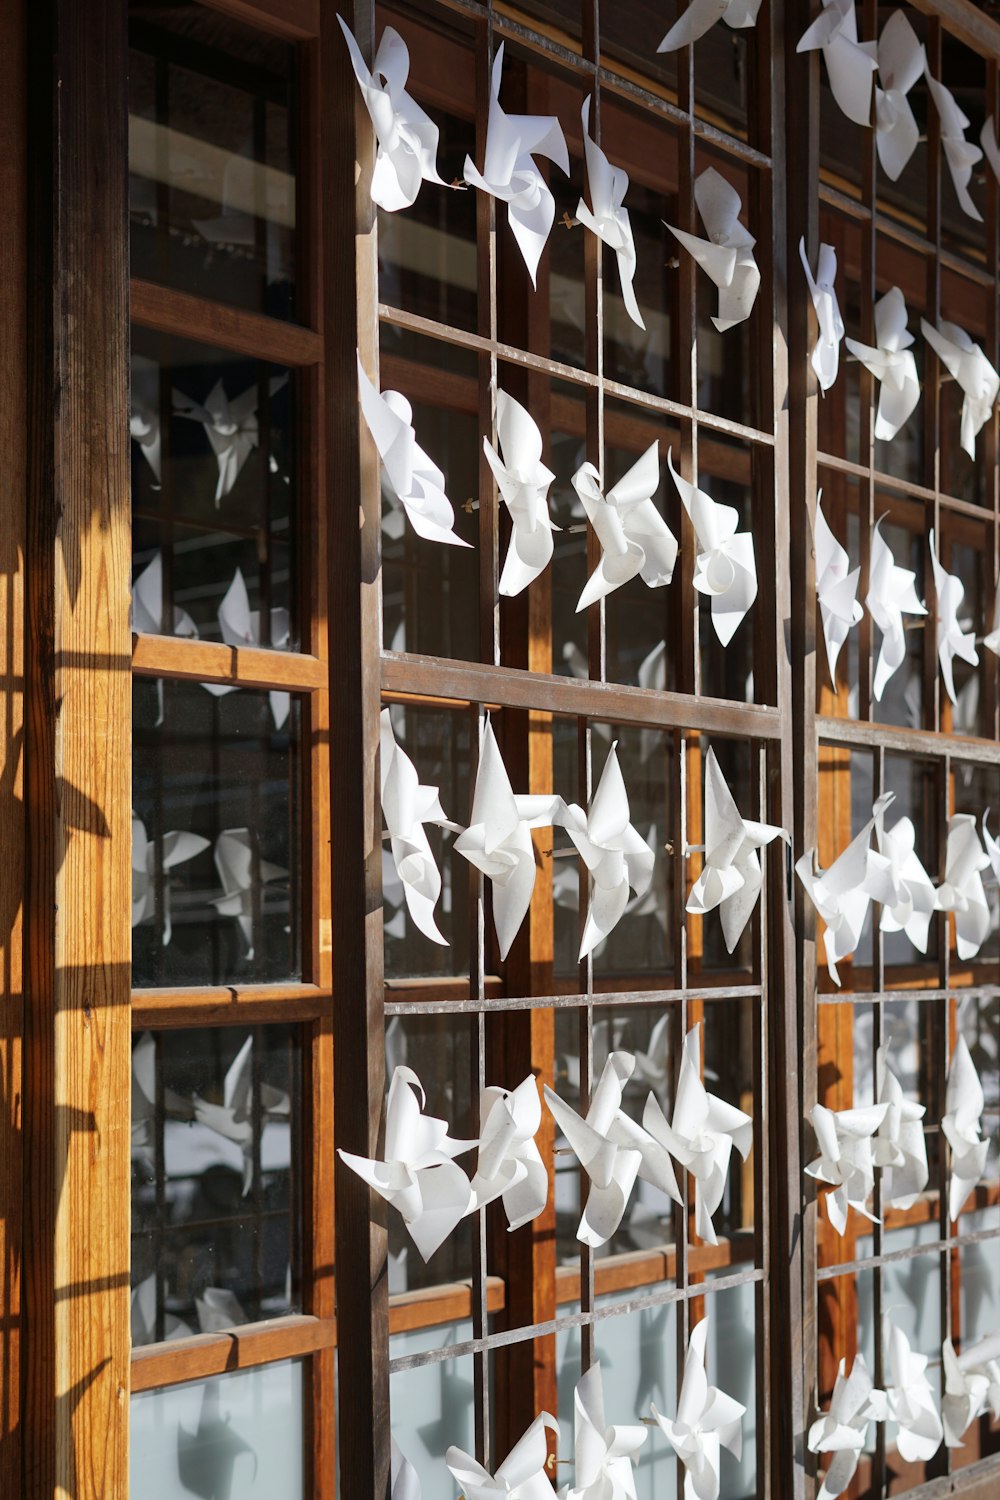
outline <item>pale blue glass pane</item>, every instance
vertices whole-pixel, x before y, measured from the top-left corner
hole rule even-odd
[[[963,1347],[1000,1329],[1000,1239],[992,1239],[965,1245],[960,1250],[961,1335]],[[962,1217],[962,1233],[971,1233],[998,1229],[998,1212],[995,1206]]]
[[[467,1452],[475,1451],[473,1363],[471,1355],[409,1369],[390,1376],[390,1408],[392,1432],[399,1447],[418,1472],[422,1488],[422,1500],[454,1500],[456,1488],[444,1462],[445,1451],[453,1444]],[[461,1344],[472,1337],[471,1321],[395,1336],[391,1341],[391,1356],[397,1358],[452,1344]]]
[[[935,1359],[940,1359],[940,1255],[929,1251],[925,1254],[885,1264],[882,1273],[882,1309],[906,1336],[914,1350]],[[921,1245],[933,1245],[939,1239],[939,1227],[934,1222],[886,1230],[883,1235],[883,1253],[891,1254]],[[859,1279],[858,1296],[858,1318],[861,1328],[870,1327],[873,1314],[871,1279]],[[873,1254],[873,1241],[869,1235],[857,1240],[857,1257],[865,1258]]]
[[[214,1500],[304,1500],[303,1457],[303,1386],[301,1361],[288,1361],[237,1374],[136,1395],[131,1400],[130,1491],[133,1500],[188,1500],[191,1495]]]
[[[726,1450],[722,1450],[720,1500],[742,1500],[757,1493],[755,1286],[746,1283],[705,1298],[705,1312],[711,1318],[706,1362],[709,1381],[746,1407],[742,1423],[742,1455],[739,1461]]]

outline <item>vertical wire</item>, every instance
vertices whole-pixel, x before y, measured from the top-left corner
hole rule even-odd
[[[872,913],[872,987],[877,997],[873,1007],[873,1075],[874,1103],[878,1097],[878,1059],[883,1040],[884,947],[880,923],[882,908],[873,902]],[[883,1294],[884,1290],[882,1265],[877,1259],[873,1271],[874,1379],[877,1389],[885,1389],[884,1346],[882,1336]],[[873,1466],[873,1490],[881,1494],[886,1482],[886,1436],[884,1423],[876,1423],[876,1448]],[[873,1201],[874,1222],[872,1226],[874,1256],[878,1259],[883,1254],[882,1195],[882,1173],[876,1172]],[[885,748],[880,745],[874,758],[873,801],[877,801],[885,789]]]

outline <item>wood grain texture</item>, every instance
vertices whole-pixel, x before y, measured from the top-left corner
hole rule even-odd
[[[131,310],[134,321],[140,326],[184,338],[191,338],[196,331],[199,340],[234,352],[293,366],[309,366],[322,358],[322,337],[313,330],[246,310],[209,301],[186,292],[134,279],[131,284]]]
[[[138,674],[201,682],[212,681],[231,683],[250,688],[286,688],[291,691],[307,691],[327,686],[327,670],[324,662],[317,656],[252,647],[236,647],[217,642],[206,642],[178,637],[132,634],[132,670]]]

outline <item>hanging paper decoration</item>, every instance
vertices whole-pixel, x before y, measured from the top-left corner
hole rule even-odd
[[[254,1119],[258,1115],[264,1121],[289,1122],[291,1113],[290,1095],[286,1092],[262,1081],[256,1089],[254,1082],[253,1051],[254,1036],[250,1034],[227,1070],[223,1082],[223,1099],[221,1104],[210,1102],[195,1094],[192,1099],[194,1121],[235,1144],[242,1153],[243,1197],[248,1196],[255,1182],[256,1164]]]
[[[731,29],[744,29],[753,27],[756,23],[762,0],[691,0],[657,47],[657,53],[669,53],[691,44],[707,33],[720,19]]]
[[[726,647],[757,598],[757,578],[752,533],[738,532],[739,514],[735,508],[715,501],[705,492],[681,477],[673,467],[671,448],[668,452],[668,467],[695,532],[699,551],[695,561],[694,588],[711,599],[712,623],[720,643]]]
[[[290,641],[291,623],[289,611],[282,606],[270,610],[270,641],[261,642],[261,611],[251,611],[248,590],[241,570],[237,568],[232,581],[219,607],[217,618],[223,640],[228,646],[256,648],[265,645],[273,649],[286,650]],[[287,720],[291,709],[291,696],[287,691],[271,690],[268,696],[275,727],[280,730]],[[241,690],[233,685],[203,682],[201,686],[213,696],[220,698]]]
[[[251,960],[255,955],[253,924],[255,889],[287,878],[289,870],[262,859],[254,860],[254,841],[250,828],[224,829],[217,837],[213,852],[217,872],[223,888],[223,896],[212,898],[212,903],[219,915],[234,917],[247,945],[246,960]]]
[[[228,1289],[210,1286],[205,1288],[201,1296],[194,1298],[200,1332],[205,1333],[224,1331],[248,1323],[250,1319],[234,1293]]]
[[[948,694],[953,704],[957,702],[953,676],[953,660],[956,655],[970,665],[978,665],[979,660],[974,631],[964,631],[957,615],[964,596],[964,586],[957,576],[946,571],[938,559],[934,529],[928,537],[936,592],[937,647],[941,671]]]
[[[133,632],[158,634],[166,633],[185,638],[196,639],[200,636],[197,626],[188,612],[175,604],[171,613],[171,628],[168,628],[165,621],[162,553],[157,551],[147,566],[134,580],[132,588],[130,627]]]
[[[618,760],[616,740],[611,746],[601,778],[588,812],[576,804],[569,804],[565,810],[564,827],[586,865],[592,884],[592,895],[582,938],[579,957],[581,961],[602,944],[626,911],[630,888],[638,899],[644,896],[651,883],[655,859],[653,852],[631,823],[628,797]]]
[[[983,351],[960,326],[940,318],[936,329],[922,317],[921,328],[925,338],[949,373],[964,393],[961,417],[961,446],[971,459],[975,459],[975,438],[989,418],[1000,389],[1000,377],[988,361]]]
[[[943,1439],[943,1429],[935,1394],[926,1375],[928,1357],[913,1351],[906,1336],[887,1312],[883,1318],[883,1335],[889,1378],[886,1391],[888,1420],[897,1422],[896,1447],[901,1458],[908,1462],[926,1462],[936,1453]]]
[[[877,829],[878,852],[888,864],[880,928],[884,932],[904,931],[909,939],[921,953],[926,953],[930,919],[938,908],[935,888],[915,852],[915,829],[911,819],[903,817],[889,830],[880,825]]]
[[[230,401],[221,378],[216,383],[203,403],[199,403],[175,388],[172,393],[173,410],[176,415],[199,422],[204,430],[217,461],[218,479],[215,495],[215,506],[220,507],[222,498],[230,493],[250,453],[258,446],[259,434],[257,411],[259,400],[259,385],[255,384]],[[272,397],[287,384],[288,376],[284,374],[269,378],[268,389]]]
[[[722,332],[749,318],[760,286],[760,274],[753,253],[756,240],[739,221],[743,201],[736,189],[714,168],[708,168],[699,175],[694,184],[694,199],[708,238],[703,239],[669,225],[670,230],[706,273],[719,290],[718,313],[712,320],[718,331]]]
[[[862,620],[863,610],[856,596],[860,577],[860,566],[850,571],[848,552],[834,537],[821,508],[822,490],[817,493],[815,533],[815,564],[816,586],[831,682],[837,688],[836,665],[840,651],[851,629]]]
[[[975,818],[968,814],[956,814],[949,819],[946,852],[946,870],[944,882],[937,889],[938,910],[955,915],[956,941],[959,958],[963,961],[975,957],[990,931],[990,912],[980,873],[990,865],[989,855],[983,850],[977,835]]]
[[[499,1496],[512,1500],[552,1500],[552,1485],[546,1469],[548,1457],[546,1428],[558,1436],[560,1424],[547,1412],[542,1412],[531,1424],[492,1476],[473,1456],[454,1446],[449,1447],[444,1460],[465,1500],[492,1500]]]
[[[875,1387],[863,1355],[855,1354],[850,1376],[846,1375],[846,1362],[841,1359],[828,1411],[820,1416],[809,1429],[807,1444],[810,1453],[833,1456],[815,1500],[834,1500],[850,1487],[866,1444],[870,1422],[884,1422],[887,1414],[886,1395]]]
[[[951,1172],[949,1190],[949,1219],[955,1222],[983,1175],[989,1150],[989,1139],[981,1139],[982,1117],[985,1102],[981,1083],[964,1036],[959,1035],[952,1056],[948,1075],[946,1095],[946,1112],[941,1122],[942,1131],[951,1149]]]
[[[483,441],[484,452],[512,521],[512,533],[499,584],[499,593],[505,597],[515,597],[540,575],[551,559],[553,552],[553,531],[558,529],[551,520],[546,494],[555,476],[541,461],[542,436],[528,410],[502,390],[498,390],[496,410],[497,435],[503,457],[499,457],[487,437]]]
[[[565,139],[558,119],[554,116],[506,115],[499,102],[504,49],[501,42],[493,64],[483,173],[479,172],[469,155],[465,159],[464,178],[467,183],[507,203],[509,223],[534,285],[540,256],[552,227],[555,213],[554,198],[533,158],[536,154],[547,157],[568,174],[569,162]]]
[[[655,441],[605,496],[602,492],[599,472],[591,463],[585,462],[573,477],[572,483],[602,547],[601,560],[582,591],[577,607],[577,613],[639,575],[648,588],[663,587],[671,581],[677,554],[677,541],[651,499],[660,484],[657,445]]]
[[[925,67],[925,77],[939,116],[941,144],[946,158],[959,204],[966,214],[981,223],[982,216],[970,194],[969,185],[973,167],[983,158],[983,150],[965,139],[965,131],[971,122],[958,105],[951,90],[932,77],[929,68]]]
[[[877,48],[878,68],[881,84],[875,88],[876,145],[881,166],[892,182],[898,180],[919,143],[919,129],[907,96],[925,71],[926,61],[925,51],[904,12],[900,10],[893,13],[883,29]]]
[[[951,1340],[946,1338],[942,1345],[942,1363],[945,1385],[941,1408],[945,1444],[950,1448],[964,1447],[963,1439],[965,1432],[986,1408],[990,1387],[990,1379],[986,1374],[974,1369],[962,1368]]]
[[[135,442],[158,483],[154,488],[158,488],[162,477],[162,439],[159,415],[156,411],[137,402],[133,402],[130,414],[129,430],[131,440]]]
[[[548,1194],[548,1172],[534,1141],[541,1124],[541,1104],[535,1077],[530,1074],[512,1092],[499,1087],[485,1088],[480,1103],[480,1136],[476,1169],[472,1182],[472,1204],[469,1211],[474,1212],[501,1197],[511,1232],[538,1217],[544,1210]]]
[[[994,118],[991,113],[985,121],[981,130],[980,139],[984,152],[995,178],[1000,182],[1000,145],[998,145]]]
[[[634,1458],[647,1439],[647,1430],[641,1425],[608,1425],[606,1421],[601,1367],[599,1362],[592,1365],[577,1382],[574,1396],[575,1482],[561,1493],[561,1500],[635,1500]]]
[[[576,219],[598,237],[616,256],[622,295],[626,310],[633,322],[644,330],[645,325],[636,300],[633,284],[637,258],[629,214],[623,205],[629,184],[628,174],[620,167],[613,166],[589,133],[591,98],[588,94],[581,111],[588,183],[592,208],[581,198],[576,209]]]
[[[810,359],[810,363],[822,392],[829,390],[836,381],[839,370],[839,349],[845,330],[834,285],[837,269],[837,260],[835,248],[825,243],[820,244],[816,275],[814,279],[805,249],[804,236],[800,241],[800,256],[818,323],[818,337]]]
[[[873,690],[876,701],[880,701],[887,683],[906,659],[905,627],[902,618],[904,614],[919,616],[926,615],[927,609],[917,598],[915,590],[915,572],[897,566],[890,548],[881,534],[882,518],[873,526],[870,557],[870,584],[866,602],[869,612],[882,634],[882,641],[874,679]]]
[[[390,1435],[391,1447],[390,1478],[390,1500],[422,1500],[420,1480],[415,1469],[399,1448],[394,1437]]]
[[[839,107],[849,119],[862,126],[870,125],[873,76],[877,66],[877,48],[874,42],[859,43],[857,35],[857,20],[853,0],[823,0],[824,9],[809,26],[797,44],[797,53],[822,50],[831,90]]]
[[[720,1389],[709,1385],[706,1372],[706,1349],[710,1320],[706,1316],[696,1324],[689,1336],[676,1418],[671,1422],[652,1407],[652,1415],[685,1467],[684,1500],[717,1500],[720,1490],[720,1450],[725,1447],[738,1461],[742,1455],[742,1420],[747,1408]]]
[[[162,906],[160,914],[160,944],[164,947],[170,944],[172,935],[170,871],[195,857],[209,846],[209,840],[197,834],[182,830],[168,831],[160,839],[149,840],[144,823],[132,812],[132,927],[154,919],[157,903],[157,869],[162,869]]]
[[[853,1208],[869,1220],[878,1222],[866,1204],[874,1188],[875,1163],[873,1137],[882,1125],[889,1109],[888,1104],[833,1111],[817,1103],[810,1114],[821,1154],[805,1168],[806,1173],[831,1189],[823,1195],[829,1221],[839,1236],[845,1233],[849,1208]]]
[[[402,893],[411,918],[420,931],[438,945],[448,946],[436,925],[435,908],[441,892],[442,882],[424,827],[427,823],[458,832],[461,826],[448,820],[441,807],[438,787],[420,785],[414,765],[395,740],[388,707],[380,717],[380,760],[381,804],[390,838],[390,849],[395,872],[402,884]]]
[[[982,817],[982,837],[995,880],[1000,884],[1000,842],[993,838],[988,828],[988,818],[991,809],[987,808]]]
[[[157,1332],[157,1272],[154,1271],[130,1291],[130,1325],[131,1343],[135,1347],[162,1341],[166,1342],[191,1336],[193,1330],[187,1323],[169,1312],[164,1312],[162,1336]]]
[[[177,1120],[190,1121],[193,1117],[193,1106],[190,1100],[168,1087],[161,1088],[159,1113],[156,1068],[156,1043],[153,1033],[146,1031],[133,1045],[131,1059],[131,1149],[133,1155],[152,1153],[155,1145],[154,1134],[164,1120]]]
[[[893,287],[875,303],[874,312],[877,346],[873,348],[847,337],[846,346],[865,366],[879,382],[879,399],[874,432],[875,438],[880,441],[891,441],[909,419],[919,400],[920,387],[915,358],[910,347],[914,342],[914,336],[907,330],[907,309],[903,294],[898,287]]]
[[[876,1065],[879,1104],[888,1106],[878,1131],[874,1147],[874,1162],[882,1173],[881,1199],[883,1208],[909,1209],[927,1186],[929,1173],[922,1122],[925,1114],[925,1107],[905,1098],[899,1081],[888,1065],[888,1045],[884,1044],[878,1049]]]
[[[796,864],[796,873],[825,924],[824,943],[828,969],[835,984],[840,985],[837,965],[855,951],[860,939],[872,895],[877,899],[891,889],[891,883],[884,878],[885,862],[870,849],[871,833],[881,828],[886,810],[895,798],[893,793],[885,793],[873,806],[871,819],[825,872],[817,874],[814,869],[815,850],[803,855]]]

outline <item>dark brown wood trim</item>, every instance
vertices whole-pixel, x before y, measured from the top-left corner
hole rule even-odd
[[[134,279],[131,283],[131,316],[136,325],[181,338],[212,344],[231,351],[296,367],[312,366],[322,358],[322,337],[311,329],[246,310],[214,302],[165,286]]]

